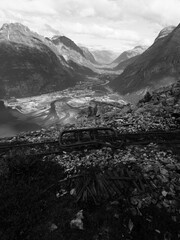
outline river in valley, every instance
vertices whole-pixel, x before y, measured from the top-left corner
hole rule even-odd
[[[45,94],[38,96],[26,98],[12,99],[0,101],[0,137],[8,137],[16,135],[22,132],[32,131],[37,130],[43,128],[48,128],[54,126],[63,126],[69,124],[75,124],[83,115],[87,115],[88,108],[92,103],[93,101],[116,102],[118,101],[123,104],[124,103],[121,97],[116,94],[112,92],[107,91],[106,86],[107,82],[101,82],[91,79],[91,81],[87,81],[88,85],[84,82],[80,85],[73,88],[58,92],[53,93]]]

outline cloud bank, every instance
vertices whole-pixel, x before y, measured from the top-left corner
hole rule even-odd
[[[180,6],[180,0],[95,0],[15,0],[4,0],[1,2],[0,15],[0,23],[1,25],[6,22],[19,22],[26,25],[32,30],[49,37],[59,34],[68,36],[77,43],[96,48],[96,46],[106,49],[116,50],[120,52],[131,48],[137,45],[150,45],[154,40],[162,28],[169,25],[176,25],[180,23],[180,16],[179,12]]]

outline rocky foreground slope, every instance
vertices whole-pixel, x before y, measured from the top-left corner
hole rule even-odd
[[[123,94],[130,93],[145,89],[150,89],[152,90],[172,83],[177,81],[180,76],[180,24],[176,28],[170,27],[162,30],[151,47],[150,47],[136,59],[133,63],[126,67],[123,73],[110,84],[116,90]]]
[[[1,192],[0,201],[1,216],[0,235],[1,239],[41,239],[45,240],[60,239],[71,240],[86,239],[108,239],[112,240],[125,239],[159,240],[164,239],[169,240],[180,239],[180,219],[179,215],[180,207],[179,197],[180,191],[180,155],[168,144],[160,145],[156,142],[147,145],[123,147],[114,151],[110,148],[76,150],[71,152],[65,151],[60,155],[29,157],[23,156],[21,151],[12,151],[8,153],[1,153],[0,169],[1,181],[0,188]],[[132,132],[146,132],[150,130],[180,130],[180,82],[169,87],[161,89],[145,96],[136,106],[127,105],[119,108],[101,104],[101,114],[82,120],[75,126],[70,128],[97,126],[111,126],[123,133]],[[8,139],[1,139],[0,143],[14,143],[18,141],[27,142],[38,142],[58,139],[59,129],[51,130],[43,130],[24,134]],[[38,147],[34,149],[38,154]]]

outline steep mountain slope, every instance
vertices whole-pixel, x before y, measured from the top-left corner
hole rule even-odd
[[[112,51],[106,50],[93,50],[92,48],[91,53],[93,54],[96,61],[101,64],[108,64],[112,62],[118,55],[119,54]]]
[[[64,59],[59,54],[54,44],[43,37],[31,31],[25,26],[21,24],[17,23],[12,23],[10,24],[4,24],[0,30],[0,82],[1,86],[0,91],[0,98],[14,96],[19,97],[36,95],[39,94],[55,90],[60,90],[74,85],[76,77],[72,78],[73,72],[68,66]]]
[[[136,59],[132,64],[128,66],[120,76],[110,83],[111,87],[123,94],[135,92],[139,90],[149,89],[153,89],[170,84],[176,81],[180,76],[180,24],[174,30],[173,27],[169,27],[162,30],[151,47],[149,48]]]
[[[94,64],[98,64],[93,55],[89,50],[88,48],[81,46],[81,48],[86,59],[93,63]]]
[[[113,68],[114,71],[124,70],[127,66],[131,64],[137,59],[139,55],[135,56],[134,56],[121,62],[117,65],[114,67]]]
[[[74,62],[73,65],[77,64],[80,65],[75,67],[81,70],[84,65],[85,69],[82,70],[85,71],[87,68],[87,70],[91,69],[92,70],[91,72],[93,75],[93,71],[96,71],[96,69],[92,62],[90,60],[82,49],[75,44],[72,40],[64,36],[54,36],[51,40],[53,44],[57,47],[59,54],[61,54],[67,62],[67,63],[72,62]]]
[[[76,45],[73,41],[65,36],[55,36],[51,39],[52,41],[55,45],[59,45],[62,44],[62,48],[65,47],[67,48],[75,51],[82,55],[84,57],[85,57],[82,49]]]
[[[175,29],[175,26],[171,26],[173,25],[166,27],[162,29],[155,40],[155,42],[161,38],[164,38],[165,37]]]
[[[146,46],[136,46],[136,47],[130,50],[125,51],[112,62],[114,64],[118,64],[131,58],[138,55],[142,54],[148,47]]]

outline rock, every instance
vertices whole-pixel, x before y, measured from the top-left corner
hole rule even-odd
[[[165,198],[166,197],[168,193],[164,190],[163,189],[162,194]]]
[[[176,168],[177,167],[173,164],[168,164],[167,163],[166,168],[172,169],[170,170],[175,170]]]
[[[172,97],[167,99],[166,98],[166,102],[169,106],[173,106],[174,104],[174,98]]]
[[[168,174],[168,171],[167,170],[163,168],[164,169],[161,168],[160,170],[161,174],[166,175]]]
[[[116,206],[119,205],[119,201],[114,201],[109,204]]]
[[[76,214],[76,218],[72,220],[71,220],[70,224],[71,228],[78,228],[76,229],[84,230],[83,225],[82,219],[84,219],[83,212],[83,210],[81,210]]]
[[[75,196],[76,194],[76,189],[75,188],[71,189],[70,194],[70,195]]]
[[[53,223],[51,223],[49,228],[50,232],[52,232],[58,229],[57,225]]]
[[[167,231],[164,235],[164,240],[172,240],[172,234],[168,232]]]
[[[131,232],[134,226],[134,225],[131,219],[129,219],[128,226],[130,232]]]

